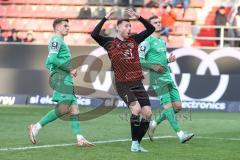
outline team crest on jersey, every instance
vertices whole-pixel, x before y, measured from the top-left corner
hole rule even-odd
[[[134,57],[132,51],[132,49],[128,49],[123,52],[124,58],[125,59],[133,59]]]
[[[127,47],[134,48],[134,43],[131,43],[131,42],[127,44],[129,46]]]

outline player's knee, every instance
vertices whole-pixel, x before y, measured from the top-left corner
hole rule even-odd
[[[181,103],[176,103],[173,105],[174,109],[175,113],[181,112],[179,111],[183,108],[182,107]]]
[[[134,108],[131,110],[132,114],[136,115],[140,115],[141,109],[137,108]]]
[[[143,116],[145,119],[150,121],[152,116],[152,112],[149,112]]]
[[[143,118],[148,119],[146,120],[150,120],[152,116],[152,112],[150,107],[144,107],[142,110],[142,114]]]
[[[71,107],[70,110],[70,114],[72,115],[76,115],[80,114],[80,113],[79,109],[77,105],[75,105]]]
[[[152,116],[152,112],[151,109],[149,109],[147,110],[145,115],[148,117],[151,117]]]
[[[63,105],[58,107],[60,108],[59,109],[60,115],[65,115],[69,113],[69,108],[67,106]]]
[[[175,113],[177,113],[181,111],[181,108],[174,108]]]
[[[139,115],[141,111],[141,109],[140,104],[136,101],[134,102],[133,102],[129,105],[130,111],[131,109],[132,114],[137,115]]]

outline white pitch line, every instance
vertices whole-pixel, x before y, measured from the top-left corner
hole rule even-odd
[[[6,148],[0,148],[0,151],[11,151],[26,150],[36,149],[45,148],[59,147],[72,146],[76,145],[76,143],[71,143],[67,144],[57,144],[47,145],[31,146],[20,147]],[[91,143],[98,144],[104,144],[111,143],[120,142],[124,142],[131,141],[131,139],[121,139],[117,140],[113,140],[99,141],[97,141]],[[163,136],[159,137],[155,137],[155,139],[168,138],[172,138],[175,136]],[[149,138],[143,138],[145,140]]]
[[[10,148],[12,147],[6,148],[0,148],[0,152],[8,151],[12,151],[27,150],[36,149],[45,148],[60,147],[73,146],[77,144],[75,143],[71,143],[67,144],[57,144],[47,145],[33,146],[17,147]],[[131,139],[120,139],[118,140],[110,140],[102,141],[98,141],[92,142],[95,144],[105,144],[109,143],[124,142],[131,141]],[[225,138],[209,137],[195,136],[195,138],[200,139],[209,139],[222,140],[239,141],[240,141],[240,138]],[[158,137],[154,137],[154,139],[161,139],[172,138],[176,138],[176,136],[156,136]],[[143,138],[145,140],[150,138]]]

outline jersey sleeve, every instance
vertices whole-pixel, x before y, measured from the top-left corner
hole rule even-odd
[[[48,46],[49,50],[49,54],[58,54],[60,50],[61,45],[61,41],[57,39],[55,39],[51,41]]]
[[[143,41],[139,46],[138,50],[139,52],[139,57],[145,59],[145,57],[147,54],[150,48],[150,46],[148,42],[147,41]]]
[[[105,48],[106,48],[106,44],[111,41],[114,39],[112,37],[108,37],[102,36],[101,37],[100,32],[102,28],[102,27],[107,20],[105,17],[96,25],[96,26],[93,31],[92,30],[91,36],[99,45]]]
[[[143,67],[147,69],[151,69],[151,65],[146,59],[146,57],[149,51],[150,47],[150,46],[149,42],[145,40],[145,41],[142,42],[139,46],[138,50],[139,54],[140,62],[142,66]]]
[[[133,37],[138,44],[140,44],[142,42],[148,37],[155,31],[155,27],[150,23],[146,20],[144,18],[140,17],[138,20],[143,24],[146,29],[146,30],[143,31],[138,34],[134,35]]]
[[[63,59],[59,57],[61,47],[62,43],[59,39],[55,38],[57,39],[54,39],[49,43],[48,48],[49,52],[46,63],[46,68],[48,68],[51,72],[53,69],[54,68],[58,68],[64,71],[69,72],[70,72],[71,68],[70,61],[68,60]]]

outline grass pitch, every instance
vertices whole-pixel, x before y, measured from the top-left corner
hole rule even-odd
[[[29,124],[37,121],[52,108],[48,107],[18,106],[5,107],[7,106],[0,106],[0,160],[67,160],[71,159],[78,160],[240,160],[240,154],[239,150],[240,146],[240,113],[206,112],[192,112],[191,115],[187,112],[180,113],[178,117],[183,131],[195,132],[195,136],[192,140],[185,144],[180,144],[174,133],[167,122],[164,122],[158,126],[155,136],[163,138],[155,139],[154,143],[147,140],[142,141],[142,146],[150,151],[147,153],[130,153],[130,147],[131,142],[125,139],[130,139],[129,113],[127,109],[116,109],[109,113],[98,118],[89,121],[81,122],[81,129],[84,136],[91,141],[96,142],[96,147],[88,148],[79,148],[74,145],[75,139],[69,126],[69,122],[58,120],[48,125],[41,130],[38,137],[38,145],[31,145],[28,139],[27,128]],[[81,107],[81,110],[86,111],[87,109]],[[115,140],[121,140],[119,143]],[[32,147],[40,146],[36,148]],[[64,146],[60,145],[67,144]]]

